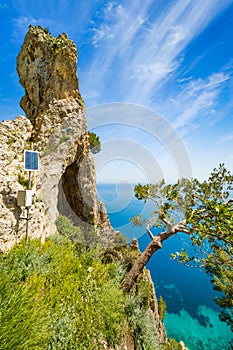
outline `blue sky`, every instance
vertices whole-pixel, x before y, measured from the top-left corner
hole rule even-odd
[[[111,1],[33,0],[0,1],[1,32],[0,37],[0,120],[12,119],[19,114],[23,115],[19,102],[23,94],[16,71],[16,57],[22,43],[29,24],[47,26],[54,37],[64,31],[77,43],[79,55],[78,72],[80,89],[86,103],[89,127],[97,129],[103,144],[103,151],[96,157],[98,181],[103,182],[126,181],[133,182],[150,180],[151,162],[155,159],[155,171],[158,177],[162,176],[169,180],[186,171],[186,156],[188,155],[192,169],[192,175],[201,178],[207,177],[212,168],[223,162],[233,171],[233,41],[233,0],[157,0]],[[166,139],[160,135],[160,126],[168,122],[171,136]],[[115,103],[108,120],[100,114],[109,111],[104,104]],[[186,152],[174,150],[181,142]],[[119,109],[125,116],[119,123]],[[98,123],[92,122],[96,114],[100,118]],[[150,120],[152,129],[157,131],[149,134]],[[181,159],[173,155],[179,151]],[[183,169],[179,169],[184,155]],[[143,131],[143,120],[146,120],[146,127]],[[138,116],[135,120],[135,111],[139,109]],[[125,107],[124,113],[121,109],[121,103]],[[151,119],[151,110],[156,114]]]

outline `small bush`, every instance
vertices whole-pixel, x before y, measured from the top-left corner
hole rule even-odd
[[[163,344],[161,348],[164,350],[182,350],[182,345],[176,341],[176,340],[172,338],[168,338],[167,342],[164,344]]]
[[[48,27],[43,27],[45,28],[42,28],[46,34],[52,35],[51,34],[51,33]]]
[[[167,307],[165,302],[163,298],[162,297],[161,295],[159,298],[158,307],[159,313],[163,321],[166,315],[166,309]]]
[[[28,246],[24,242],[15,246],[4,259],[0,256],[0,350],[20,349],[24,350],[35,349],[41,350],[46,349],[103,350],[103,342],[112,347],[120,340],[125,322],[125,313],[124,308],[125,298],[119,287],[119,282],[112,276],[113,268],[112,264],[104,264],[98,259],[94,250],[80,254],[70,240],[64,240],[61,245],[50,239],[43,244],[37,240],[29,241]]]
[[[25,189],[28,189],[29,187],[29,179],[25,177],[22,173],[19,173],[18,176],[18,183],[22,185]],[[31,189],[33,186],[33,182],[31,179]]]
[[[144,308],[141,304],[141,295],[133,293],[129,297],[126,306],[126,310],[127,322],[133,336],[134,340],[135,347],[139,350],[159,350],[159,345],[156,336],[154,324],[154,320],[152,315],[149,311],[148,308]]]
[[[7,141],[6,142],[7,145],[10,146],[15,142],[16,142],[16,139],[12,137],[9,136]]]
[[[99,136],[98,136],[93,132],[88,132],[89,138],[90,149],[93,154],[95,154],[101,151],[101,144]]]
[[[80,228],[76,226],[73,225],[69,218],[66,217],[62,215],[58,215],[55,222],[58,232],[68,238],[74,241],[79,241],[80,243],[84,243],[84,238]]]

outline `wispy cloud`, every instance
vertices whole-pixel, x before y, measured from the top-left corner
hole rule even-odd
[[[188,125],[191,130],[191,123],[198,123],[201,119],[203,122],[203,117],[208,110],[209,114],[214,112],[215,105],[217,102],[219,95],[223,88],[225,83],[230,77],[228,74],[221,72],[210,75],[206,80],[199,79],[192,81],[185,85],[181,93],[177,97],[176,95],[175,107],[176,114],[180,114],[176,118],[173,125],[177,128],[181,128]]]
[[[110,2],[104,5],[104,7],[97,13],[97,17],[95,21],[91,21],[91,27],[90,29],[93,33],[92,39],[92,43],[95,47],[99,47],[101,44],[106,46],[106,41],[110,39],[112,41],[107,44],[116,47],[118,51],[124,50],[130,46],[133,38],[137,32],[141,27],[146,20],[143,16],[148,10],[148,5],[141,5],[140,14],[136,14],[131,10],[138,8],[138,1],[136,1],[132,9],[126,8],[126,7],[120,4],[116,4],[115,2]]]
[[[41,18],[37,18],[30,16],[20,16],[16,18],[13,20],[14,28],[12,35],[12,39],[18,41],[20,41],[22,44],[23,38],[24,36],[27,31],[30,24],[33,25],[39,25],[43,27],[49,27],[51,24],[51,20],[49,20]]]
[[[92,20],[90,27],[92,44],[96,47],[95,55],[92,59],[88,68],[93,81],[97,82],[96,90],[104,94],[107,90],[108,98],[114,100],[121,100],[150,105],[151,100],[182,63],[184,50],[191,41],[218,15],[230,4],[230,0],[222,2],[215,0],[197,0],[192,2],[184,0],[174,1],[163,7],[159,7],[157,13],[154,9],[154,1],[150,0],[141,1],[135,0],[133,4],[120,5],[112,0],[103,6]],[[84,91],[89,82],[85,80]],[[105,70],[101,69],[104,64]]]
[[[228,134],[220,137],[219,136],[218,143],[225,143],[232,142],[233,140],[233,133],[232,134]]]
[[[144,79],[143,92],[147,97],[152,96],[160,89],[162,84],[164,84],[171,74],[175,72],[178,67],[182,63],[183,57],[182,58],[184,48],[201,32],[221,9],[220,3],[208,0],[204,2],[198,0],[194,2],[189,2],[181,0],[174,5],[170,7],[165,11],[160,14],[159,18],[155,18],[154,27],[148,34],[145,31],[142,44],[136,55],[132,58],[131,65],[134,77],[139,77],[140,81]],[[130,99],[131,95],[135,100],[142,90],[140,84],[135,83],[134,88],[128,96]],[[149,67],[150,75],[148,72],[144,67]],[[141,67],[140,73],[139,71],[138,67]]]

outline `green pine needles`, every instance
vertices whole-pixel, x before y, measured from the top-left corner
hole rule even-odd
[[[88,134],[89,138],[90,149],[93,154],[95,154],[101,151],[101,142],[99,136],[97,136],[94,132],[90,132],[89,130]]]

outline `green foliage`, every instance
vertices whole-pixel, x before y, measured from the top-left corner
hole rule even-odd
[[[74,241],[77,241],[81,243],[84,243],[84,238],[80,228],[76,226],[73,225],[69,218],[66,217],[62,215],[58,215],[55,222],[58,232],[68,238]]]
[[[129,294],[128,299],[126,306],[126,311],[127,321],[130,330],[133,336],[134,340],[135,347],[139,350],[145,350],[143,349],[151,350],[155,350],[159,349],[159,346],[155,331],[154,320],[152,314],[148,311],[148,307],[144,307],[141,303],[141,295],[137,293],[133,292],[134,293]]]
[[[10,136],[9,136],[7,141],[6,142],[8,146],[11,146],[15,141],[16,143],[16,138],[14,138]]]
[[[152,214],[150,219],[143,219],[140,214],[135,217],[130,219],[133,224],[139,226],[147,224],[157,227],[157,228],[164,227],[164,220],[168,221],[172,224],[176,220],[182,219],[184,216],[184,212],[189,206],[191,202],[192,198],[191,192],[192,190],[192,185],[189,180],[185,179],[177,180],[177,183],[173,185],[166,185],[163,179],[156,184],[151,184],[143,185],[139,184],[135,186],[134,190],[136,198],[140,200],[144,200],[145,202],[149,200],[154,202],[155,206],[155,210]]]
[[[158,307],[159,313],[162,319],[163,321],[166,315],[166,309],[167,307],[165,302],[161,295],[160,295],[158,303]]]
[[[24,174],[20,173],[18,175],[18,183],[22,185],[25,189],[28,189],[29,185],[29,179],[24,176]],[[33,187],[33,182],[31,179],[31,187]]]
[[[46,34],[52,35],[51,34],[51,33],[48,27],[43,27],[45,28],[42,28]]]
[[[165,350],[182,350],[182,345],[178,343],[175,339],[171,338],[168,338],[167,342],[162,346],[162,349]]]
[[[173,253],[171,257],[181,262],[193,267],[201,267],[211,276],[214,289],[223,294],[215,300],[223,310],[220,318],[226,322],[233,329],[233,235],[233,175],[221,163],[219,167],[214,169],[206,181],[201,182],[196,179],[190,180],[184,179],[178,180],[174,185],[166,185],[163,180],[157,184],[137,185],[135,188],[135,195],[140,200],[152,200],[155,204],[155,210],[149,219],[145,219],[138,215],[130,221],[136,225],[145,225],[160,228],[168,233],[165,239],[178,232],[184,232],[190,235],[191,243],[188,252],[184,249],[180,252]]]
[[[114,245],[116,247],[126,247],[128,243],[129,242],[127,237],[123,236],[125,235],[119,232],[116,232],[113,237]]]
[[[5,350],[20,349],[24,350],[35,349],[42,349],[44,341],[47,337],[48,317],[43,300],[41,300],[41,289],[43,285],[43,281],[38,277],[33,274],[24,282],[19,279],[13,283],[11,279],[12,273],[7,269],[3,270],[1,262],[0,283],[0,349]],[[13,278],[15,278],[15,273],[13,273]]]
[[[119,284],[115,276],[113,264],[103,264],[94,250],[79,254],[74,244],[65,238],[56,243],[56,239],[49,239],[43,244],[37,240],[30,241],[28,246],[24,243],[15,246],[6,257],[0,259],[0,350],[25,349],[82,349],[86,350],[103,349],[104,342],[107,346],[114,346],[120,339],[126,319],[124,307],[125,299],[120,289]]]
[[[88,132],[89,138],[90,149],[93,154],[95,154],[101,151],[101,144],[99,136],[98,136],[93,132]]]
[[[232,194],[233,186],[233,175],[225,168],[223,164],[220,164],[219,168],[215,168],[208,179],[202,183],[197,180],[193,181],[193,205],[186,211],[185,216],[190,228],[192,244],[199,247],[201,253],[198,257],[189,256],[190,260],[203,264],[204,269],[212,278],[214,289],[222,293],[222,296],[215,299],[218,305],[224,310],[220,317],[223,320],[233,329],[233,291],[232,287],[233,283],[233,202]]]
[[[52,52],[55,56],[56,55],[61,51],[62,51],[66,44],[66,41],[59,37],[60,38],[54,38],[52,44]]]

